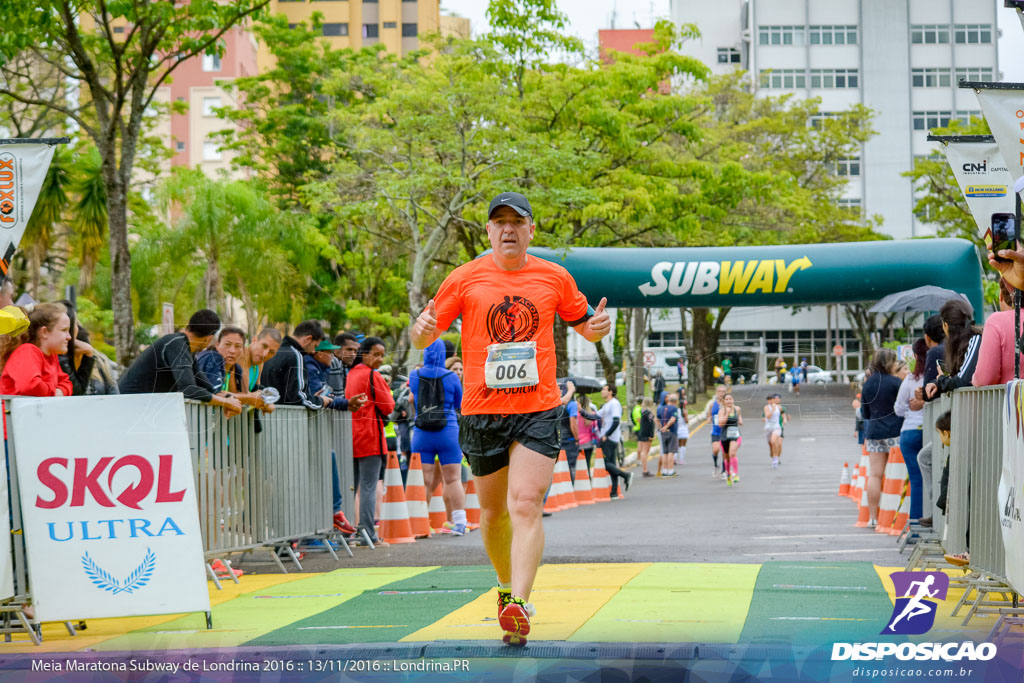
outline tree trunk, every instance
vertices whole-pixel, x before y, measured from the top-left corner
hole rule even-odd
[[[692,309],[693,328],[692,343],[693,353],[690,361],[689,376],[695,396],[703,393],[712,381],[713,356],[715,349],[711,341],[712,326],[710,309],[704,308],[696,308]]]
[[[127,183],[123,182],[115,165],[114,158],[115,151],[112,143],[110,149],[100,149],[104,159],[103,169],[108,191],[107,200],[110,256],[111,260],[111,301],[114,317],[114,339],[118,363],[126,367],[134,360],[137,350],[134,329],[134,319],[131,294],[132,288],[130,254],[128,243],[127,214]]]
[[[647,337],[647,328],[651,309],[631,309],[632,324],[627,328],[630,332],[626,352],[628,363],[626,372],[627,384],[627,395],[628,405],[633,406],[636,398],[644,396],[644,378],[643,351]]]
[[[570,372],[569,368],[568,349],[567,350],[568,325],[560,316],[556,315],[554,323],[554,338],[556,357],[556,377],[560,378],[569,376]]]
[[[601,341],[595,344],[598,357],[602,367],[605,382],[614,388],[615,386],[616,367],[612,358],[607,353]]]

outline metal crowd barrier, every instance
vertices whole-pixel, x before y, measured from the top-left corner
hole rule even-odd
[[[331,534],[333,527],[332,452],[337,457],[343,500],[343,510],[353,512],[351,416],[346,412],[332,411],[311,412],[301,407],[277,406],[273,413],[256,415],[252,409],[230,419],[225,418],[222,408],[186,400],[186,414],[195,475],[200,520],[205,552],[208,558],[288,544],[292,540]],[[262,431],[256,433],[257,419]]]

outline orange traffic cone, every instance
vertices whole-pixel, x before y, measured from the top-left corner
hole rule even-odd
[[[890,451],[885,469],[876,529],[876,533],[887,533],[892,530],[895,519],[899,506],[900,495],[904,482],[908,476],[905,463],[899,447],[892,447]]]
[[[429,502],[428,509],[429,522],[433,531],[437,533],[448,533],[444,526],[448,519],[443,497],[443,482],[438,482],[432,495]]]
[[[398,459],[396,453],[390,453],[384,478],[385,494],[381,509],[381,522],[380,535],[385,542],[393,544],[414,542],[407,504],[404,493]]]
[[[580,453],[577,458],[575,473],[574,494],[575,501],[580,505],[587,505],[595,503],[594,496],[591,484],[584,454]]]
[[[561,450],[553,474],[554,482],[559,486],[558,501],[560,506],[563,510],[577,507],[567,459],[564,450]]]
[[[465,509],[467,520],[468,528],[474,530],[479,528],[481,515],[479,499],[476,491],[474,477],[470,477],[467,483],[465,491]]]
[[[598,447],[594,454],[594,460],[592,484],[592,489],[594,493],[594,498],[596,502],[607,502],[611,500],[610,496],[611,490],[611,478],[605,468],[605,463],[602,452]]]
[[[848,496],[851,485],[851,478],[848,463],[845,462],[842,470],[840,484],[838,494],[840,496]]]
[[[412,453],[409,465],[405,491],[411,528],[414,536],[418,538],[429,537],[431,533],[421,459],[420,453]]]
[[[909,481],[904,482],[901,494],[901,498],[896,517],[890,532],[891,535],[898,536],[903,532],[909,521],[910,497],[910,486]]]
[[[867,455],[862,455],[859,463],[855,469],[855,481],[851,488],[850,497],[855,503],[859,504],[864,488],[866,488],[867,470],[869,463],[869,459]]]

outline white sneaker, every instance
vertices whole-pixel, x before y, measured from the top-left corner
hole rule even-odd
[[[712,477],[717,479],[718,477],[719,479],[719,470],[717,467],[713,467]]]
[[[729,478],[729,474],[725,472],[722,472],[721,477],[722,480],[728,480]]]

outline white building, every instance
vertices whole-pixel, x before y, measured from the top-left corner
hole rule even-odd
[[[1000,81],[997,51],[996,13],[1003,0],[770,0],[671,0],[671,17],[674,23],[696,23],[703,37],[681,47],[720,74],[738,67],[747,70],[759,91],[776,95],[786,93],[821,98],[821,111],[828,114],[861,102],[875,111],[873,126],[877,134],[865,145],[860,158],[841,163],[840,170],[851,178],[843,203],[884,219],[881,231],[899,239],[935,234],[933,229],[913,215],[914,196],[910,180],[901,175],[912,167],[914,156],[927,155],[935,145],[926,141],[928,129],[947,125],[951,119],[981,114],[973,91],[958,89],[958,80]]]

